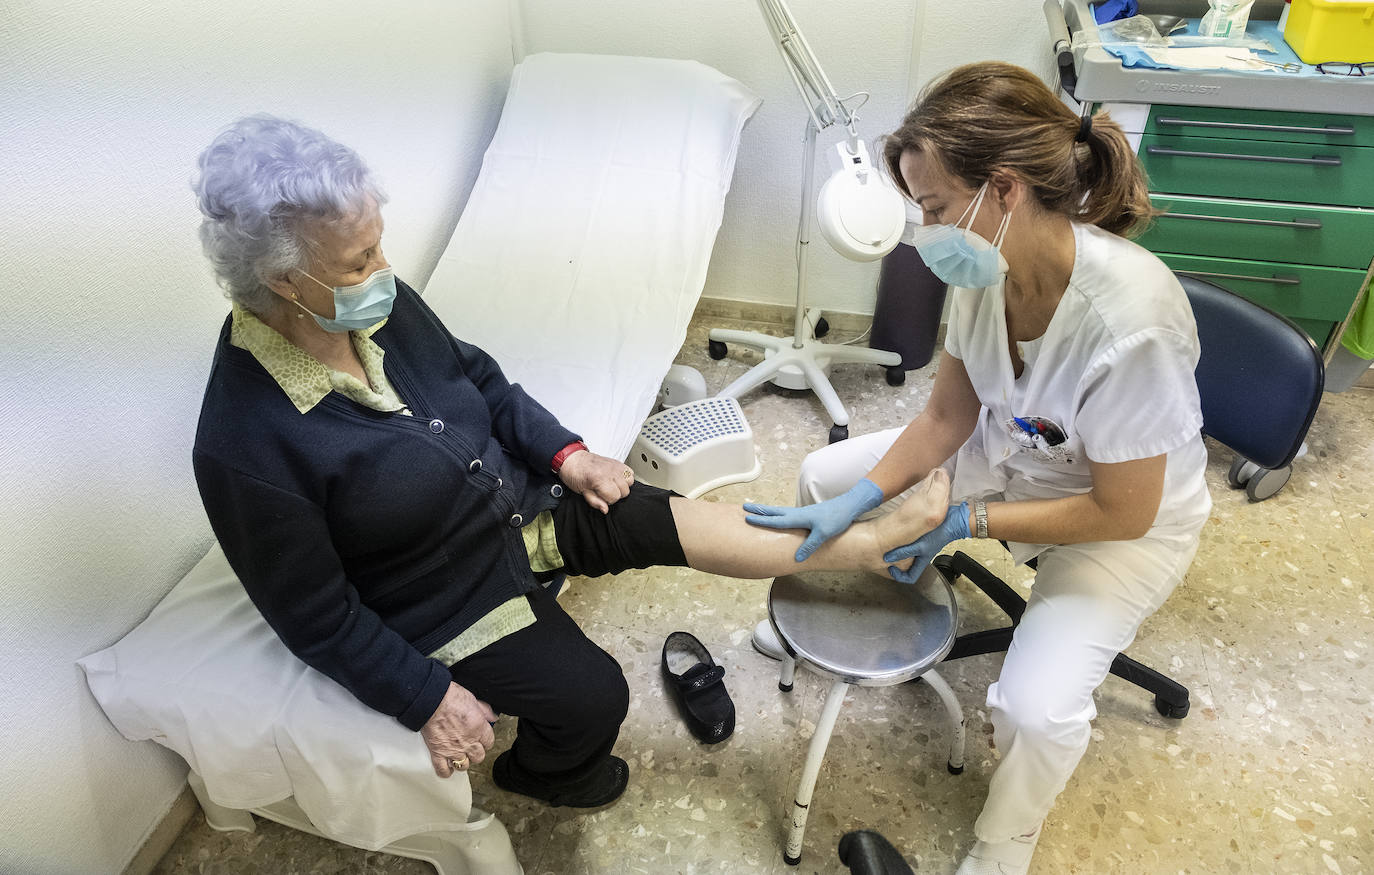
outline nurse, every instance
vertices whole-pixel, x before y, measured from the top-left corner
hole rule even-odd
[[[915,557],[910,571],[891,570],[894,577],[911,581],[948,543],[970,537],[1002,539],[1018,562],[1039,559],[1034,587],[998,678],[986,694],[1000,759],[974,830],[977,840],[958,870],[959,875],[1026,873],[1044,820],[1088,746],[1095,711],[1092,695],[1144,620],[1156,611],[1188,570],[1210,509],[1199,401],[1193,374],[1200,352],[1190,305],[1174,275],[1157,257],[1126,239],[1151,217],[1145,177],[1121,129],[1104,115],[1080,120],[1033,73],[1008,64],[981,63],[957,68],[930,85],[884,147],[885,162],[902,189],[924,212],[913,243],[928,266],[953,288],[945,348],[926,409],[905,428],[848,439],[811,454],[801,466],[797,508],[745,506],[754,525],[811,530],[796,557],[800,560],[868,511],[901,502],[907,491],[936,467],[952,468],[954,504],[938,528],[884,557],[891,562]],[[766,620],[754,632],[759,650],[778,652],[776,638]]]

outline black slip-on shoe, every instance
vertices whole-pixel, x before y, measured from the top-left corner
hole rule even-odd
[[[621,796],[627,787],[629,774],[628,764],[618,756],[609,756],[601,769],[587,779],[571,786],[555,786],[542,783],[516,766],[511,751],[507,750],[498,756],[491,768],[492,781],[501,789],[541,800],[553,807],[593,808],[609,804]]]
[[[662,670],[669,687],[673,692],[685,722],[693,734],[704,743],[713,744],[724,740],[731,735],[735,726],[735,709],[723,682],[724,668],[716,665],[704,646],[691,633],[677,631],[670,634],[665,641],[662,654]]]
[[[839,841],[838,854],[841,862],[847,866],[853,875],[914,875],[913,871],[900,854],[881,834],[870,830],[860,830],[847,833]]]

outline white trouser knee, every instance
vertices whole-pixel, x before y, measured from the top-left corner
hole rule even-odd
[[[900,435],[904,428],[897,428],[851,438],[825,447],[809,454],[803,461],[798,474],[797,506],[812,504],[843,494],[868,474]]]

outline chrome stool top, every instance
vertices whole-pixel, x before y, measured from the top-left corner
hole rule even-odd
[[[777,577],[770,590],[768,607],[770,620],[787,651],[819,674],[860,686],[896,685],[920,676],[941,661],[953,645],[957,623],[957,609],[950,583],[932,566],[927,567],[915,584],[904,584],[871,572],[807,572]]]

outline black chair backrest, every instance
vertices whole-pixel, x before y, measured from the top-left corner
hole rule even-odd
[[[1307,334],[1286,318],[1225,289],[1195,277],[1179,274],[1178,278],[1188,296],[1194,312],[1200,340],[1201,355],[1195,374],[1201,398],[1203,432],[1263,468],[1280,468],[1290,463],[1300,448],[1321,399],[1325,370],[1320,352]]]

